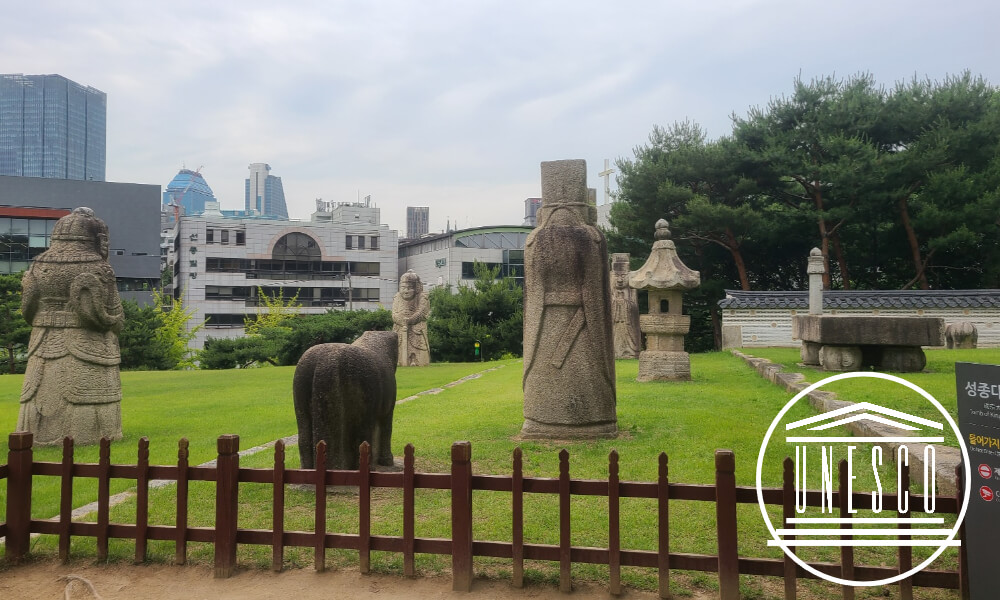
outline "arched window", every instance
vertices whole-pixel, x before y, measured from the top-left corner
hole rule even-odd
[[[273,260],[321,260],[321,252],[316,240],[306,234],[297,232],[293,232],[285,235],[274,245],[272,256]]]

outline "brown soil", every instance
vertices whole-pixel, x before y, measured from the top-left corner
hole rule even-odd
[[[471,595],[452,591],[451,577],[425,577],[409,579],[393,575],[361,575],[357,570],[345,569],[317,573],[310,569],[290,569],[280,573],[261,570],[242,570],[229,579],[215,579],[210,566],[128,565],[97,565],[81,562],[63,565],[51,560],[41,560],[0,570],[0,599],[62,599],[69,582],[72,600],[95,598],[81,581],[68,582],[65,576],[72,575],[87,579],[103,600],[130,599],[204,599],[209,600],[289,598],[296,600],[328,599],[332,598],[387,599],[485,598],[505,600],[541,599],[564,600],[567,596],[554,587],[537,585],[515,590],[508,581],[475,580]],[[572,597],[582,599],[610,598],[606,587],[574,585]],[[621,597],[628,599],[654,599],[655,593],[626,590]],[[711,597],[694,595],[687,597],[692,600]]]

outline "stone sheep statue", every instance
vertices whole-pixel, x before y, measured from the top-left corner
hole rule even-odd
[[[321,440],[327,443],[328,469],[358,469],[360,459],[359,447],[365,440],[371,444],[374,464],[392,466],[391,438],[393,414],[396,396],[397,333],[389,331],[368,331],[352,344],[334,343],[320,344],[309,349],[298,361],[293,378],[293,398],[299,438],[301,468],[315,468],[315,446]]]
[[[944,333],[946,341],[946,347],[949,349],[973,349],[977,348],[978,334],[975,324],[965,321],[946,324]]]

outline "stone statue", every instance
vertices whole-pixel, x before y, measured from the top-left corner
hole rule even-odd
[[[297,424],[301,468],[315,468],[315,446],[321,440],[327,443],[328,469],[357,469],[359,465],[359,447],[365,440],[371,444],[374,464],[393,466],[391,447],[392,422],[396,396],[397,334],[387,331],[368,331],[352,344],[335,343],[319,344],[306,351],[297,363],[293,378],[293,400]]]
[[[978,338],[978,331],[973,323],[966,321],[961,321],[947,324],[944,330],[946,344],[946,348],[951,349],[973,349],[977,348]]]
[[[426,323],[430,310],[428,297],[423,291],[423,285],[418,275],[410,269],[400,277],[399,291],[393,299],[392,315],[394,324],[393,329],[398,335],[399,340],[398,359],[399,366],[427,366],[430,362],[430,354]]]
[[[53,229],[50,248],[36,258],[22,278],[22,314],[32,328],[28,349],[28,361],[21,394],[17,430],[33,432],[35,444],[59,444],[65,436],[72,436],[76,444],[94,444],[104,437],[117,440],[122,438],[118,332],[122,329],[124,318],[113,270],[107,261],[109,236],[107,225],[88,208],[80,207],[60,219]]]
[[[611,277],[612,281],[611,300],[615,358],[620,359],[637,359],[641,350],[641,339],[637,291],[629,287],[629,255],[625,253],[611,254]]]
[[[608,256],[605,238],[595,224],[586,186],[586,163],[582,159],[541,163],[543,202],[538,211],[538,227],[528,235],[525,250],[524,342],[524,424],[520,435],[526,438],[614,437],[617,431],[615,378]]]

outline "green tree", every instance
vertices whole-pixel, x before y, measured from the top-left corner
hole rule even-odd
[[[6,354],[9,373],[13,374],[24,368],[18,365],[18,356],[23,352],[27,345],[30,337],[31,327],[24,319],[20,309],[21,301],[21,281],[23,273],[0,275],[0,345]]]
[[[851,278],[840,230],[854,218],[857,205],[869,198],[872,186],[876,184],[877,139],[884,124],[882,118],[885,93],[867,73],[843,80],[830,77],[815,79],[808,83],[799,78],[794,79],[792,95],[773,98],[765,108],[753,107],[745,118],[734,117],[734,138],[747,152],[747,175],[769,190],[772,201],[789,210],[802,212],[816,223],[818,239],[826,267],[824,286],[830,289],[833,275],[830,258],[832,245],[840,282],[844,289],[851,289]]]
[[[472,286],[459,286],[454,294],[449,287],[434,288],[430,293],[431,312],[428,321],[428,335],[433,360],[456,362],[475,360],[475,342],[480,342],[481,360],[493,360],[505,355],[521,356],[523,349],[523,289],[510,277],[498,278],[500,267],[490,268],[477,261],[474,265],[475,279]]]
[[[312,346],[324,343],[353,343],[364,331],[392,330],[392,318],[391,311],[381,308],[377,310],[330,310],[323,314],[309,315],[301,315],[286,322],[289,326],[289,330],[282,340],[276,354],[278,363],[284,365],[295,365],[301,356]]]
[[[905,255],[910,263],[909,279],[900,287],[997,287],[996,261],[998,232],[998,181],[1000,174],[1000,92],[981,78],[966,73],[937,82],[916,79],[897,85],[887,101],[887,113],[894,115],[884,146],[885,203],[898,212],[897,230],[905,237]],[[968,256],[980,256],[981,260],[969,261]]]
[[[124,318],[123,328],[118,337],[121,356],[121,368],[135,370],[163,370],[171,368],[167,357],[168,348],[155,333],[163,324],[163,315],[160,307],[152,304],[143,306],[132,300],[122,300]]]
[[[193,317],[194,309],[185,309],[181,300],[176,300],[159,291],[153,290],[153,297],[155,306],[163,307],[161,325],[154,331],[153,340],[164,347],[166,351],[165,363],[171,369],[182,369],[194,367],[195,363],[194,351],[189,347],[189,343],[203,326],[204,322],[197,324],[189,329],[188,325]]]

